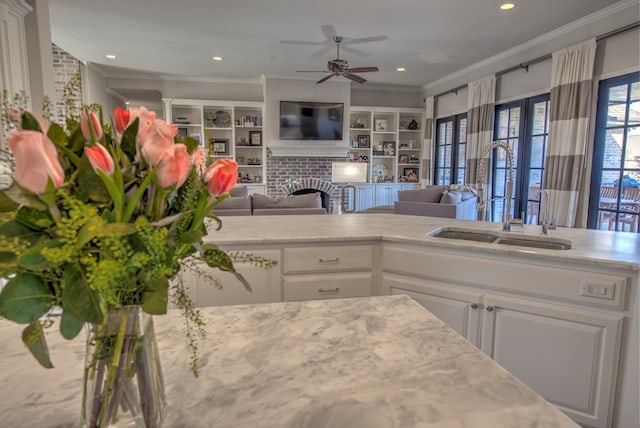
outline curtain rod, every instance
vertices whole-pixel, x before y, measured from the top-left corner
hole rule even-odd
[[[548,59],[552,57],[551,53],[544,55],[497,72],[495,73],[495,77],[499,77],[510,72],[523,69],[528,72],[529,66]],[[636,22],[625,26],[596,37],[596,42],[598,42],[605,39],[622,33],[636,28],[640,26],[640,21]],[[447,94],[453,93],[457,95],[458,90],[462,89],[468,86],[468,84],[464,84],[438,94],[434,95],[434,99]]]

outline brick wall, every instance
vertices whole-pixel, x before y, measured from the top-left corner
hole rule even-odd
[[[53,116],[52,120],[60,125],[64,126],[66,113],[66,109],[64,103],[64,89],[66,84],[76,75],[80,73],[80,61],[53,43],[52,45],[54,76],[55,104],[52,109]],[[79,108],[82,104],[82,92],[80,89],[73,99],[75,105]]]
[[[275,157],[267,156],[267,178],[266,182],[267,186],[267,195],[271,197],[281,197],[284,195],[280,188],[289,180],[294,180],[302,178],[315,178],[331,182],[331,163],[338,161],[345,161],[344,158],[295,157]],[[337,188],[330,196],[333,198],[339,198],[339,189]]]

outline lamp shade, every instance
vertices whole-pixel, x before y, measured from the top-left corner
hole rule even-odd
[[[367,169],[368,165],[367,163],[351,162],[332,162],[332,182],[339,183],[367,182]]]

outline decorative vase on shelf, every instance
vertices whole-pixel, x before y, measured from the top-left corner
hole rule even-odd
[[[103,325],[90,325],[87,340],[84,375],[82,417],[83,427],[95,428],[116,427],[161,427],[165,402],[163,379],[152,316],[147,314],[138,306],[128,306],[110,310]]]

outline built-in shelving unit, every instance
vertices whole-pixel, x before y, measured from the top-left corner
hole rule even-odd
[[[354,162],[364,162],[369,165],[368,173],[370,183],[419,183],[421,165],[420,158],[422,148],[424,129],[424,110],[418,109],[367,107],[358,107],[352,106],[349,115],[349,132],[350,140],[349,159]]]
[[[247,186],[250,193],[266,193],[265,177],[266,173],[266,151],[263,142],[263,103],[255,102],[175,99],[163,99],[165,118],[179,128],[179,135],[190,136],[198,140],[201,146],[207,150],[209,162],[224,158],[232,158],[239,164],[238,184]]]

